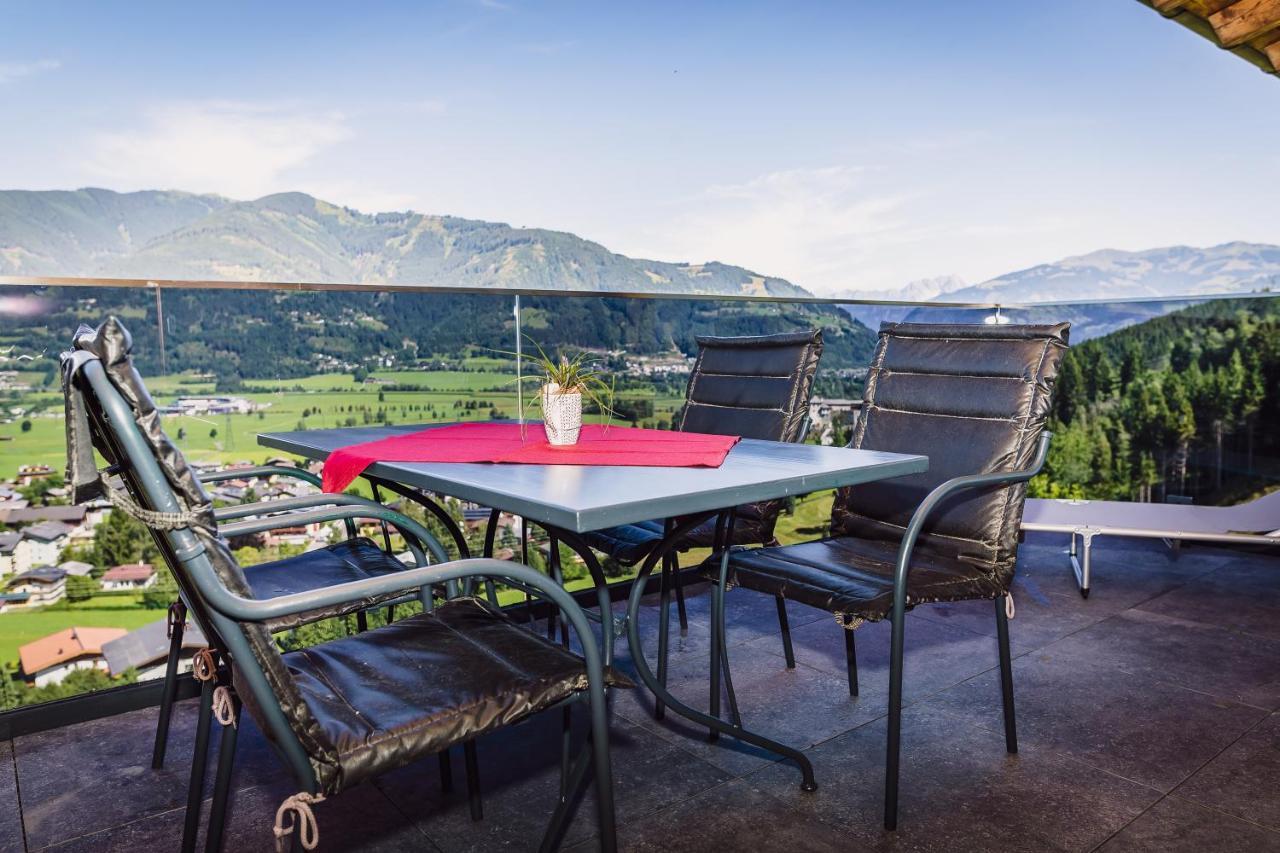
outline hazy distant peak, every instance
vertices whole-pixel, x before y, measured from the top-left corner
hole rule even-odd
[[[968,282],[956,275],[945,275],[911,281],[899,288],[869,291],[863,290],[847,290],[836,293],[834,296],[858,300],[898,300],[911,302],[932,300],[968,286]]]

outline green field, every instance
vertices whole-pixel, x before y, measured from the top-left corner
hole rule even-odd
[[[392,391],[374,383],[356,383],[350,374],[330,373],[286,380],[250,380],[251,388],[279,388],[275,391],[234,394],[267,406],[262,412],[243,415],[217,415],[204,418],[170,416],[164,419],[164,428],[178,443],[191,460],[208,462],[263,461],[274,453],[257,445],[257,433],[305,428],[329,428],[345,426],[350,418],[363,425],[365,417],[376,418],[380,408],[390,423],[433,423],[490,419],[492,407],[507,417],[516,417],[518,407],[513,374],[478,369],[493,360],[473,358],[474,371],[378,371],[372,378],[418,387],[425,390]],[[60,470],[65,463],[65,443],[60,394],[46,391],[28,395],[11,405],[32,406],[43,401],[48,408],[31,418],[31,430],[21,431],[22,415],[9,424],[0,424],[0,478],[11,478],[21,464],[46,463]],[[212,393],[213,381],[191,376],[170,375],[148,378],[148,385],[159,404],[170,403],[176,396]],[[675,397],[654,398],[655,417],[669,417],[681,401]],[[466,403],[485,404],[483,408],[465,409]],[[627,396],[643,396],[643,392],[628,392]]]

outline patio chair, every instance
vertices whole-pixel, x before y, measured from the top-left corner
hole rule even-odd
[[[211,643],[196,669],[203,686],[182,850],[193,850],[201,810],[211,713],[216,706],[223,728],[205,849],[220,850],[242,701],[296,778],[301,791],[281,804],[274,829],[279,850],[292,834],[308,850],[319,840],[312,805],[366,780],[547,709],[582,702],[590,704],[591,733],[576,762],[568,767],[566,738],[560,798],[541,846],[545,850],[557,848],[582,786],[594,770],[601,849],[616,850],[605,686],[625,682],[609,670],[580,607],[555,583],[525,566],[492,560],[462,560],[429,566],[423,548],[442,560],[446,552],[423,526],[377,503],[343,495],[316,496],[316,506],[289,518],[290,524],[368,518],[389,522],[403,532],[417,565],[304,591],[256,593],[219,534],[253,533],[271,527],[270,517],[241,521],[217,530],[211,501],[163,430],[129,355],[129,334],[112,319],[95,332],[84,328],[62,360],[68,407],[69,480],[77,497],[101,495],[160,534],[164,554],[193,616]],[[435,590],[442,586],[451,593],[474,578],[497,579],[550,601],[578,631],[583,657],[520,628],[492,605],[469,596],[449,598],[437,606]],[[378,628],[283,655],[272,638],[272,626],[307,614],[350,612],[408,596],[420,600],[424,612]],[[95,468],[94,447],[111,463],[105,474]],[[222,683],[217,658],[228,664],[230,684]]]
[[[722,552],[713,590],[712,705],[716,712],[720,695],[719,651],[725,648],[724,593],[731,585],[753,590],[830,611],[846,630],[846,639],[865,621],[892,619],[885,813],[885,828],[896,828],[905,611],[923,603],[977,599],[994,599],[1007,750],[1017,752],[1006,605],[1015,566],[1026,482],[1042,468],[1050,436],[1044,429],[1058,368],[1068,343],[1068,325],[1016,326],[883,324],[866,383],[862,413],[850,446],[857,449],[928,454],[931,466],[925,473],[839,491],[833,506],[829,538],[787,546]],[[730,707],[738,723],[737,703],[728,682]],[[856,664],[850,659],[851,690],[856,693]]]
[[[358,536],[354,519],[345,519],[347,540],[292,557],[243,568],[250,587],[258,597],[285,595],[391,573],[404,569],[404,564],[366,537]],[[187,607],[181,596],[170,608],[168,627],[170,642],[152,757],[152,769],[163,768],[187,620]],[[272,530],[295,523],[283,513],[334,503],[334,496],[316,495],[224,507],[214,510],[214,519],[220,522],[258,514],[273,516]],[[367,602],[356,602],[272,620],[268,626],[271,631],[283,631],[316,621],[355,614],[359,631],[367,628],[366,611],[372,607],[392,604],[404,595],[383,595]],[[283,476],[320,487],[320,478],[306,469],[280,465],[231,468],[194,475],[200,483],[206,484],[247,477]],[[159,431],[159,417],[143,382],[137,378],[135,407],[141,419]],[[103,341],[116,336],[127,342],[129,333],[116,321],[109,319],[100,334]],[[452,780],[448,753],[441,753],[442,779]],[[150,530],[161,553],[167,548],[161,532]]]
[[[802,441],[807,430],[809,401],[823,346],[821,329],[744,337],[697,337],[699,351],[688,381],[685,402],[677,430],[791,442]],[[580,542],[567,542],[582,554],[585,544],[628,566],[639,564],[670,531],[670,521],[655,520],[611,528],[582,535]],[[774,528],[786,501],[774,500],[737,507],[732,545],[775,545]],[[680,627],[687,631],[687,616],[677,557],[674,552],[664,559],[660,581],[659,678],[665,681],[668,646],[670,595],[674,585]],[[714,518],[691,530],[679,543],[678,550],[718,547]],[[662,704],[658,703],[654,716],[663,717]]]

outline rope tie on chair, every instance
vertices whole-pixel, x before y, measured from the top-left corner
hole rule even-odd
[[[836,612],[834,615],[837,622],[844,629],[852,631],[858,629],[865,621],[865,619],[848,613],[840,612]]]
[[[192,660],[192,673],[195,680],[202,682],[213,681],[217,675],[217,664],[212,648],[203,648],[196,652]]]
[[[211,529],[198,513],[189,510],[180,512],[162,512],[146,509],[137,504],[127,493],[108,484],[104,478],[103,483],[107,500],[115,507],[136,520],[153,529],[162,530],[174,530],[184,528],[196,528]]]
[[[224,685],[214,688],[212,700],[212,711],[214,719],[223,726],[236,727],[235,714],[235,707],[231,689]]]
[[[304,850],[315,850],[319,842],[319,832],[318,825],[311,806],[324,800],[324,796],[301,792],[285,799],[277,811],[273,831],[277,853],[285,853],[288,847],[288,837],[297,829],[299,843]],[[286,824],[290,812],[293,812],[294,819]]]
[[[1016,611],[1013,596],[1011,591],[1006,593],[1005,610],[1007,619],[1011,620],[1015,618]]]
[[[169,605],[166,623],[166,634],[167,638],[172,639],[178,626],[185,623],[186,613],[185,605],[180,601],[175,601]]]

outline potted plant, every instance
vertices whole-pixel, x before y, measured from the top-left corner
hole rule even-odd
[[[612,416],[613,388],[611,381],[606,382],[605,375],[597,366],[596,358],[587,353],[579,353],[571,357],[562,354],[557,358],[548,355],[541,346],[535,343],[539,356],[534,360],[541,376],[532,377],[540,383],[538,402],[543,412],[544,428],[549,444],[557,446],[574,445],[578,440],[582,423],[583,397],[597,406],[606,425]]]

